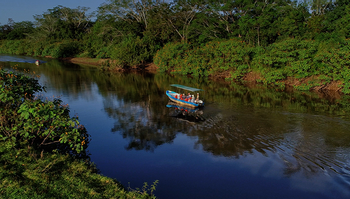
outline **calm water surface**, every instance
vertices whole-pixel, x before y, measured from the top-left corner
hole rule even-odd
[[[231,84],[159,74],[143,74],[127,73],[109,74],[90,67],[62,63],[56,60],[41,60],[47,62],[39,66],[34,65],[35,58],[0,55],[0,66],[9,69],[15,65],[21,72],[25,69],[40,75],[40,83],[46,87],[47,92],[40,94],[49,99],[59,96],[64,102],[69,104],[72,116],[76,114],[92,136],[88,149],[92,160],[103,175],[115,178],[127,187],[142,187],[144,181],[151,185],[155,180],[159,180],[155,195],[160,198],[320,198],[350,198],[350,102],[348,97],[343,97],[336,93],[331,94],[288,91],[282,92],[260,86]],[[173,82],[179,84],[205,89],[202,95],[206,103],[205,109],[185,112],[169,105],[165,92]]]

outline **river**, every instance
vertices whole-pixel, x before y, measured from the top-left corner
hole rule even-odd
[[[160,180],[154,193],[159,198],[175,199],[182,198],[309,198],[350,198],[350,97],[334,93],[301,92],[288,89],[281,91],[260,85],[230,83],[161,74],[135,73],[112,73],[104,72],[92,67],[61,62],[57,60],[40,58],[43,63],[37,67],[34,63],[36,58],[19,56],[0,55],[0,66],[10,70],[14,67],[21,71],[25,70],[40,76],[39,82],[46,87],[46,92],[38,94],[44,98],[60,97],[70,108],[72,116],[78,115],[81,122],[87,129],[92,138],[88,148],[92,160],[103,175],[117,179],[126,187],[142,187],[145,181],[150,185],[155,181]],[[164,92],[174,83],[204,89],[200,94],[206,104],[203,109],[183,111],[168,104],[168,99]]]

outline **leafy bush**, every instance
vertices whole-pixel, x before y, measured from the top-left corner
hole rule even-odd
[[[35,149],[47,150],[51,150],[58,147],[62,152],[77,153],[84,152],[84,148],[88,142],[88,136],[84,127],[80,125],[76,117],[70,118],[69,111],[66,106],[61,105],[61,102],[58,98],[53,101],[44,101],[34,98],[34,93],[43,90],[36,80],[21,74],[10,73],[0,70],[0,97],[1,101],[0,106],[1,121],[0,132],[0,139],[8,142],[13,147],[24,145],[34,146]]]
[[[0,53],[13,54],[21,54],[21,51],[20,53],[19,49],[22,44],[22,40],[7,40],[3,41],[1,46],[0,47]]]
[[[151,62],[154,55],[158,49],[157,50],[157,45],[147,37],[140,38],[139,36],[135,36],[131,34],[127,36],[119,43],[109,47],[111,56],[111,58],[117,61],[117,65],[122,66],[131,66],[141,64],[145,62]]]
[[[313,40],[302,40],[293,38],[289,38],[278,42],[274,43],[266,47],[254,47],[238,40],[217,41],[209,42],[206,45],[195,47],[188,43],[170,43],[166,45],[162,49],[158,51],[154,58],[154,62],[159,68],[159,72],[169,72],[182,75],[205,76],[213,75],[223,72],[229,72],[231,75],[231,79],[237,80],[243,77],[250,71],[256,71],[260,73],[262,78],[257,81],[267,84],[273,84],[284,87],[283,81],[288,77],[292,77],[298,79],[303,79],[315,76],[319,78],[304,85],[294,87],[299,90],[307,90],[319,85],[330,83],[330,81],[339,81],[343,82],[342,87],[344,93],[350,93],[350,76],[350,40],[341,40],[320,42]]]
[[[239,66],[241,71],[235,75],[237,79],[250,70],[250,63],[254,53],[253,48],[239,40],[232,39],[227,41],[212,41],[203,46],[193,48],[191,44],[185,43],[172,43],[168,44],[158,51],[154,58],[154,63],[158,66],[160,71],[176,73],[185,75],[190,74],[194,76],[208,76],[227,71],[236,71]]]
[[[84,126],[80,125],[77,117],[70,118],[68,106],[63,104],[58,98],[51,101],[43,101],[34,96],[35,92],[44,91],[43,87],[39,85],[37,80],[21,74],[17,74],[0,69],[0,179],[0,195],[4,198],[155,198],[152,194],[158,181],[149,187],[146,182],[142,190],[126,191],[119,182],[113,179],[99,175],[95,166],[90,162],[86,152],[87,145],[89,141],[87,132]]]
[[[61,42],[47,41],[41,41],[19,40],[5,40],[0,46],[0,53],[23,55],[46,56],[50,56],[54,58],[58,58],[75,56],[83,51],[83,45],[81,42],[72,40],[65,40]]]
[[[169,43],[164,46],[161,50],[157,51],[157,52],[153,59],[155,64],[159,67],[159,71],[162,72],[170,72],[171,70],[173,73],[178,64],[182,64],[185,54],[185,52],[191,49],[192,49],[191,45],[187,43]]]

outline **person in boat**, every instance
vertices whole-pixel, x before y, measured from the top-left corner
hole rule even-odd
[[[36,60],[35,63],[37,66],[40,64],[39,60]]]
[[[197,93],[197,97],[195,101],[195,103],[198,103],[199,101],[199,93]]]
[[[185,102],[186,101],[190,102],[191,98],[191,94],[189,92],[188,94],[185,98]]]

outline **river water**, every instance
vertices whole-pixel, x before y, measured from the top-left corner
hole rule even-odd
[[[244,85],[160,74],[134,73],[108,73],[86,66],[64,63],[57,60],[41,59],[43,63],[39,67],[34,64],[35,58],[28,57],[0,55],[0,66],[10,70],[15,67],[20,71],[24,70],[40,75],[39,82],[46,87],[46,93],[39,94],[49,99],[60,97],[64,102],[69,104],[71,115],[78,115],[81,122],[87,129],[92,138],[88,148],[91,159],[103,175],[115,178],[128,188],[142,187],[145,181],[150,185],[155,181],[160,180],[154,195],[160,198],[174,199],[182,198],[350,198],[350,96],[342,96],[338,93],[323,93],[299,92],[289,89],[282,91],[258,85]],[[173,83],[205,89],[201,94],[206,106],[200,110],[188,110],[168,104],[168,99],[165,93]]]

